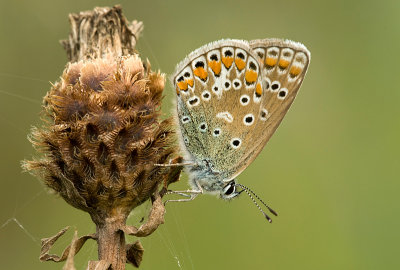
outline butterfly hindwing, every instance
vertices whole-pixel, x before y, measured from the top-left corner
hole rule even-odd
[[[248,152],[255,156],[249,160],[253,160],[263,148],[275,131],[293,102],[303,81],[305,75],[310,61],[310,53],[304,45],[289,40],[273,39],[266,39],[262,40],[256,40],[250,41],[250,46],[258,58],[262,71],[263,92],[265,93],[262,100],[260,110],[262,120],[254,131],[253,136],[255,138],[252,149]]]

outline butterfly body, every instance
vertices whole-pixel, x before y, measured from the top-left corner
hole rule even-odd
[[[220,194],[222,198],[229,199],[237,196],[235,179],[257,156],[276,129],[295,98],[309,63],[310,55],[308,51],[303,45],[289,41],[274,39],[247,41],[227,39],[214,42],[206,45],[189,54],[177,67],[172,79],[177,95],[177,103],[176,118],[179,128],[181,147],[185,153],[185,160],[195,165],[187,167],[192,188],[206,192]]]

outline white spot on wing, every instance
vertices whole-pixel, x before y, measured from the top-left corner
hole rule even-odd
[[[301,71],[299,74],[299,75],[292,76],[288,75],[288,81],[290,82],[295,81],[302,72],[305,67],[307,61],[307,57],[303,52],[299,52],[294,56],[294,60],[293,63],[291,67],[292,68],[300,69]]]
[[[234,55],[234,48],[232,47],[223,47],[222,50],[222,57],[232,57],[233,59]],[[222,64],[222,65],[225,71],[226,70],[227,70],[224,64]],[[230,55],[228,55],[227,51],[231,52],[230,53]],[[234,65],[232,64],[229,68],[228,70]]]
[[[233,138],[230,143],[232,147],[232,148],[236,149],[240,147],[241,143],[241,139],[239,138]]]
[[[257,48],[253,50],[257,55],[261,61],[262,62],[264,62],[265,54],[265,49],[263,48]]]
[[[199,124],[199,130],[202,132],[206,132],[207,130],[207,123],[205,122],[203,122]]]
[[[244,116],[243,119],[243,123],[247,126],[249,126],[253,124],[254,122],[254,118],[253,114],[248,114]]]
[[[257,91],[254,91],[253,96],[253,102],[257,104],[261,102],[261,97],[262,99],[263,94],[262,94],[258,96],[256,92]],[[264,89],[262,92],[264,93]],[[257,82],[260,83],[261,85],[261,82]]]
[[[200,101],[200,99],[196,96],[192,96],[194,97],[189,98],[187,102],[187,104],[189,108],[199,105]]]
[[[223,119],[229,123],[232,123],[234,118],[233,117],[228,111],[223,112],[217,113],[216,117],[219,118]]]
[[[266,121],[267,120],[269,116],[268,114],[268,110],[264,108],[263,108],[260,114],[260,118],[262,121]]]
[[[247,95],[242,95],[240,98],[240,103],[243,107],[244,106],[248,105],[250,101],[250,97]]]
[[[216,137],[220,136],[221,132],[221,129],[219,128],[215,128],[213,132],[213,136]]]
[[[271,47],[266,50],[266,58],[271,59],[277,60],[279,56],[279,48],[277,47]],[[272,68],[270,67],[266,68],[265,70],[267,73],[268,74],[272,72],[275,69],[276,65],[276,63]]]
[[[270,90],[269,89],[271,86],[271,80],[267,77],[265,77],[264,82],[265,86],[264,86],[266,90]]]
[[[241,81],[238,79],[234,79],[233,82],[233,86],[235,90],[240,90],[240,89],[242,85]]]
[[[223,83],[224,90],[227,91],[231,89],[232,85],[231,81],[229,80],[225,80]]]
[[[220,84],[220,82],[218,79],[215,84],[211,87],[213,88],[211,89],[214,94],[217,95],[218,98],[221,98],[222,94],[222,88]]]
[[[270,90],[272,92],[277,92],[280,88],[281,85],[279,81],[274,81],[271,83]]]
[[[288,89],[284,88],[281,88],[277,95],[278,99],[282,99],[281,100],[285,99],[288,93]]]
[[[184,124],[188,123],[189,121],[190,123],[190,117],[188,116],[184,116],[181,118],[181,122]]]
[[[212,61],[215,59],[210,59],[212,58],[210,57],[215,55],[217,59],[214,61],[219,61],[221,60],[220,56],[220,52],[219,49],[215,49],[217,50],[213,50],[208,53],[207,56],[208,61]]]
[[[203,100],[205,101],[209,101],[211,98],[211,93],[209,91],[205,90],[201,93],[203,94],[201,95]]]

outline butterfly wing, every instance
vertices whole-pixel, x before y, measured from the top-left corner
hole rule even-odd
[[[253,156],[249,152],[253,144],[252,136],[261,118],[260,110],[262,102],[265,98],[266,92],[262,90],[262,70],[256,56],[252,51],[248,42],[239,40],[221,40],[202,47],[192,53],[178,65],[175,73],[172,78],[177,95],[177,118],[180,128],[183,147],[187,153],[186,158],[201,165],[202,170],[217,175],[220,179],[229,180],[239,173],[238,166],[244,169],[250,163]],[[239,164],[242,160],[246,160],[244,164]]]
[[[243,159],[251,162],[260,152],[271,137],[281,122],[294,100],[304,79],[310,60],[310,53],[303,44],[294,42],[289,40],[273,39],[265,39],[263,40],[256,40],[250,41],[250,46],[257,56],[262,70],[263,90],[263,95],[260,110],[261,121],[257,122],[257,127],[252,135],[254,138],[252,147],[248,152],[248,156],[244,156]],[[244,164],[244,168],[248,166],[244,161],[239,164]],[[239,167],[237,171],[242,171]]]

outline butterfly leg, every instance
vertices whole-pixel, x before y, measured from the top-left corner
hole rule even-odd
[[[194,200],[200,193],[201,195],[201,192],[197,191],[192,191],[197,193],[191,193],[190,195],[188,194],[177,193],[175,194],[179,194],[186,197],[190,197],[186,199],[179,199],[169,200],[165,201],[164,205],[165,205],[169,202],[186,202]]]
[[[170,159],[168,164],[154,164],[154,166],[165,167],[183,166],[192,166],[196,165],[196,164],[192,162],[176,163],[171,163],[174,161]]]
[[[203,193],[203,189],[201,187],[198,183],[199,182],[195,182],[197,186],[198,190],[194,190],[176,191],[169,190],[166,194],[177,194],[185,197],[189,197],[187,199],[183,199],[169,200],[165,201],[164,205],[169,202],[185,202],[194,200],[198,195]]]
[[[185,166],[193,166],[197,164],[193,163],[177,163],[173,164],[169,163],[170,164],[154,164],[154,166],[165,167],[170,167]]]

